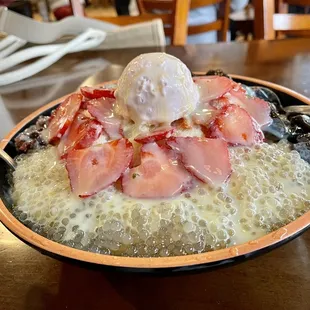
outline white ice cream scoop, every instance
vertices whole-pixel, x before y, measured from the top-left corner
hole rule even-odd
[[[190,71],[185,64],[175,57],[164,53],[149,53],[138,56],[129,63],[123,72],[118,82],[116,93],[116,113],[126,118],[133,120],[136,124],[145,123],[155,124],[158,123],[170,123],[180,118],[188,115],[195,109],[198,102],[199,96],[198,90],[192,79]]]

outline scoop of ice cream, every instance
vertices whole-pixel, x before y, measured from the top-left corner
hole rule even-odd
[[[192,79],[190,71],[185,64],[175,57],[164,53],[149,53],[138,56],[129,63],[123,72],[118,82],[116,93],[116,104],[115,109],[117,114],[130,119],[137,123],[170,123],[182,117],[189,115],[196,107],[199,97],[198,90]]]

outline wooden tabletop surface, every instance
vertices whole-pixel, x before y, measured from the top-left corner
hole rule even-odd
[[[287,244],[267,254],[234,266],[198,274],[158,277],[146,275],[118,273],[94,270],[69,263],[64,263],[39,253],[16,238],[0,224],[0,310],[19,310],[46,309],[50,310],[67,309],[79,310],[84,309],[120,309],[124,310],[141,309],[190,309],[194,310],[225,309],[248,310],[274,309],[310,310],[310,231]],[[139,49],[112,51],[84,52],[67,56],[54,65],[37,76],[20,83],[0,88],[0,139],[4,136],[15,124],[32,111],[54,99],[75,90],[81,83],[89,85],[118,78],[126,64],[133,58],[143,52],[162,51],[175,55],[185,62],[192,71],[206,71],[211,68],[221,68],[226,72],[250,76],[263,79],[289,87],[305,95],[310,97],[310,39],[296,39],[274,42],[266,42],[236,43],[150,49]]]

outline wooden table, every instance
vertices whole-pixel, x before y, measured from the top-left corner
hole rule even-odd
[[[305,233],[290,243],[262,256],[235,266],[199,274],[158,277],[146,275],[115,273],[91,270],[69,263],[63,263],[39,253],[17,239],[0,224],[0,310],[19,310],[46,309],[50,310],[69,309],[77,310],[84,309],[139,309],[189,309],[196,310],[221,309],[252,310],[271,309],[310,310],[310,232]],[[310,95],[310,39],[297,39],[292,41],[236,43],[166,48],[166,51],[182,59],[192,70],[205,71],[211,68],[221,68],[227,72],[251,76],[271,81],[291,88],[305,95]],[[0,117],[1,124],[0,137],[27,114],[41,105],[75,89],[88,77],[86,84],[92,84],[117,78],[127,63],[134,57],[143,52],[158,51],[161,49],[135,49],[129,50],[98,52],[85,52],[68,56],[38,76],[41,78],[11,87],[1,88]],[[25,101],[34,107],[25,107]],[[96,73],[105,65],[105,70]]]

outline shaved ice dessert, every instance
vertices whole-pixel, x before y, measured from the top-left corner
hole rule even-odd
[[[310,209],[310,172],[308,160],[295,149],[285,136],[281,136],[275,143],[269,139],[271,130],[278,121],[273,103],[256,96],[259,92],[238,83],[222,74],[198,76],[192,77],[187,67],[175,57],[162,53],[142,54],[128,64],[117,84],[105,85],[101,87],[81,87],[80,92],[68,96],[52,113],[50,117],[40,118],[38,127],[30,127],[16,138],[16,146],[22,153],[16,157],[17,167],[10,177],[12,185],[13,213],[22,222],[36,232],[50,239],[75,248],[97,253],[141,257],[186,255],[216,250],[254,240],[291,222]],[[38,133],[32,136],[34,129]]]

